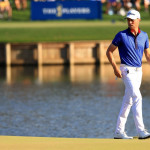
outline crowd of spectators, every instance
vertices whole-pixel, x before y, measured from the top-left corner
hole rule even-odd
[[[5,18],[5,15],[10,21],[12,17],[12,4],[14,3],[17,10],[25,10],[27,7],[27,0],[0,0],[0,18]]]
[[[145,12],[148,12],[150,3],[150,0],[142,0],[144,1],[138,0],[106,0],[106,13],[110,15],[114,14],[115,13],[119,15],[125,16],[126,12],[127,11],[133,8],[139,11],[141,10],[141,4],[145,4],[144,5]]]
[[[105,13],[109,15],[117,14],[120,15],[124,16],[129,9],[134,8],[138,10],[139,12],[141,9],[141,4],[145,5],[144,6],[145,12],[148,12],[150,4],[150,0],[75,0],[78,1],[100,1],[106,6]],[[27,0],[0,0],[0,18],[5,18],[3,17],[7,16],[9,20],[10,19],[12,18],[12,4],[14,4],[17,10],[25,10],[27,7]],[[33,0],[36,1],[75,1],[73,0]]]
[[[0,0],[0,18],[2,18],[6,15],[4,14],[7,13],[9,19],[11,19],[12,15],[12,8],[10,4],[9,0]]]
[[[111,15],[116,14],[120,15],[125,16],[126,12],[127,11],[133,8],[139,11],[141,10],[141,5],[144,5],[145,12],[148,12],[149,10],[150,0],[75,0],[78,1],[100,1],[107,6],[106,7],[105,13]],[[36,1],[75,1],[73,0],[33,0]]]

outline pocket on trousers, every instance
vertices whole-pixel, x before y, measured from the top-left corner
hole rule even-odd
[[[122,75],[123,76],[127,76],[129,73],[129,69],[125,67],[120,67],[120,68]]]

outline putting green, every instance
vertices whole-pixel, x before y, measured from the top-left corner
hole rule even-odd
[[[142,140],[135,139],[131,140],[125,140],[105,139],[91,139],[71,138],[58,138],[38,137],[26,137],[8,136],[0,136],[0,149],[3,150],[149,150],[150,146],[150,139]]]

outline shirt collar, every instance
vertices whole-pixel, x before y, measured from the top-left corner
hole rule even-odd
[[[129,28],[128,27],[128,31],[134,35],[133,32],[134,34],[134,30]],[[137,35],[141,33],[140,27],[139,29],[138,27],[138,31]]]

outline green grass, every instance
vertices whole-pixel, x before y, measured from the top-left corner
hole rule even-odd
[[[5,23],[0,26],[0,34],[1,32],[0,41],[3,42],[61,42],[65,41],[94,40],[111,40],[117,32],[127,28],[127,27],[126,23],[122,22],[116,22],[114,23],[106,21],[105,22],[95,21],[96,22],[90,21],[69,21],[71,22],[65,21],[61,22],[57,21],[53,21],[51,22],[19,22]],[[150,27],[150,21],[148,22],[144,22],[144,20],[142,24],[141,22],[141,29],[145,31],[150,35],[150,30],[149,25]]]
[[[0,42],[56,42],[69,41],[90,40],[111,40],[117,32],[126,28],[127,28],[127,25],[123,17],[116,15],[111,16],[104,14],[103,15],[103,20],[66,20],[40,21],[36,21],[34,22],[30,20],[30,3],[28,0],[28,9],[24,11],[19,11],[15,9],[14,3],[12,3],[13,11],[13,16],[11,21],[4,20],[0,20],[0,31],[1,35],[0,38]],[[141,14],[141,15],[143,19],[141,23],[141,29],[148,33],[150,36],[150,18],[148,13],[144,13],[142,9]]]

